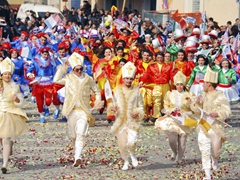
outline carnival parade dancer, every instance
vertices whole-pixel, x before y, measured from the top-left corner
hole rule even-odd
[[[138,167],[138,161],[135,155],[134,156],[135,148],[138,136],[138,131],[140,127],[139,122],[143,119],[144,115],[143,106],[143,102],[142,97],[139,91],[138,87],[132,85],[135,76],[136,68],[131,62],[127,62],[122,68],[122,76],[124,84],[117,87],[114,96],[114,101],[108,105],[108,109],[111,113],[115,113],[116,120],[111,128],[111,132],[117,134],[117,138],[118,144],[120,151],[121,156],[124,161],[124,165],[121,170],[128,170],[129,166],[129,153],[131,158],[133,167]]]
[[[36,98],[36,102],[38,110],[40,114],[40,123],[46,123],[44,115],[45,116],[49,116],[50,114],[48,107],[52,103],[53,89],[53,84],[52,82],[54,74],[56,68],[49,54],[50,48],[46,47],[40,49],[41,55],[38,55],[34,58],[35,62],[31,63],[27,71],[27,75],[29,78],[33,78],[34,76],[33,72],[35,69],[36,73],[35,83],[33,87],[33,93]]]
[[[186,144],[186,140],[188,135],[194,130],[194,126],[197,126],[197,121],[192,112],[190,108],[190,104],[187,99],[194,99],[197,97],[192,93],[190,93],[184,90],[184,85],[186,82],[186,77],[180,70],[174,77],[174,85],[176,86],[176,90],[168,91],[164,99],[164,108],[162,111],[165,115],[165,116],[158,118],[155,123],[155,127],[162,132],[166,133],[168,135],[170,148],[171,148],[173,152],[171,156],[171,161],[175,161],[178,155],[178,162],[181,163],[184,155]]]
[[[195,113],[199,113],[203,112],[201,118],[199,125],[197,126],[198,138],[198,143],[202,156],[202,166],[205,172],[205,180],[211,180],[211,171],[210,173],[211,165],[212,160],[212,167],[214,171],[218,168],[218,162],[217,160],[220,155],[220,151],[222,144],[226,139],[224,131],[224,121],[231,116],[231,110],[230,105],[227,99],[221,91],[216,91],[215,87],[216,88],[218,80],[218,72],[213,72],[209,66],[208,67],[204,79],[204,83],[203,85],[204,91],[203,95],[198,96],[198,97],[195,101],[191,102],[191,108]]]
[[[64,65],[60,65],[57,67],[57,71],[54,77],[54,83],[65,85],[65,98],[62,111],[62,114],[68,118],[68,125],[70,133],[72,138],[75,143],[75,156],[74,167],[78,167],[81,163],[81,156],[89,126],[93,126],[95,121],[94,117],[91,115],[89,99],[90,99],[90,93],[92,90],[95,94],[96,99],[94,103],[94,109],[100,109],[103,105],[104,101],[101,101],[101,94],[96,84],[90,76],[83,72],[83,66],[84,60],[83,56],[79,55],[80,54],[74,52],[69,58]],[[68,68],[67,62],[71,65],[72,71],[66,75]]]
[[[198,54],[196,61],[198,64],[192,71],[190,77],[190,78],[187,84],[186,88],[189,89],[190,87],[190,92],[194,93],[196,96],[200,95],[203,90],[203,83],[204,75],[206,72],[208,62],[208,58],[207,60],[206,56],[200,54],[199,56]]]
[[[228,100],[230,104],[237,103],[239,102],[238,88],[236,84],[237,80],[236,72],[231,68],[231,64],[229,60],[225,58],[223,58],[220,64],[221,70],[220,68],[219,73],[218,84],[216,90],[218,90],[222,91]]]
[[[7,58],[2,62],[0,64],[0,70],[1,74],[0,85],[0,143],[3,147],[3,165],[1,169],[3,174],[6,174],[7,170],[7,166],[9,157],[12,153],[12,148],[13,142],[9,138],[19,136],[28,131],[28,129],[27,125],[25,121],[28,120],[26,113],[16,106],[20,104],[21,100],[20,99],[21,95],[19,87],[11,80],[11,77],[13,73],[14,69],[14,65],[9,58]]]

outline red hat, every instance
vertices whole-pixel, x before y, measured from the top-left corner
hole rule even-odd
[[[83,56],[87,55],[86,54],[86,52],[81,51],[81,49],[77,47],[78,48],[74,48],[72,52],[72,53],[75,52]]]
[[[46,52],[50,53],[48,52],[52,50],[48,47],[44,47],[39,50],[41,53]]]
[[[15,48],[12,48],[11,50],[10,48],[9,54],[12,54],[14,51],[18,53],[20,52]]]
[[[3,50],[7,50],[11,48],[11,44],[8,42],[3,42],[2,45]]]
[[[20,36],[15,36],[13,39],[13,41],[16,41],[19,37]]]
[[[34,36],[39,37],[35,34],[31,34],[30,37],[30,39],[31,41]]]
[[[197,51],[197,47],[196,42],[189,40],[186,42],[186,46],[184,50],[186,54],[189,52],[191,52],[196,53]]]
[[[62,49],[66,49],[64,50],[68,49],[66,43],[62,42],[60,44],[59,42],[58,49],[58,50]]]
[[[66,49],[70,48],[70,45],[71,43],[69,39],[65,39],[67,40],[61,41],[65,44],[66,48]]]
[[[37,34],[38,39],[39,38],[44,37],[47,38],[45,37],[46,33],[41,32]]]
[[[200,44],[211,44],[211,40],[209,35],[202,35],[202,40],[201,38]]]
[[[25,35],[26,39],[27,37],[28,39],[29,35],[26,31],[21,31],[21,34]]]
[[[201,33],[200,29],[198,28],[194,28],[191,34],[190,35],[190,36],[194,36],[194,35],[198,37],[200,37]]]

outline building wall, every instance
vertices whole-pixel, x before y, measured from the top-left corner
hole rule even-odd
[[[238,3],[236,3],[236,0],[200,0],[199,9],[200,13],[201,12],[205,11],[208,18],[209,17],[213,17],[215,21],[216,21],[220,24],[218,25],[226,25],[226,22],[230,20],[230,21],[235,22],[235,20],[238,16],[239,6],[238,8]],[[179,12],[192,12],[192,4],[193,0],[172,0],[169,10],[179,10]],[[156,10],[162,10],[162,1],[160,1],[158,0],[157,8],[159,8]]]

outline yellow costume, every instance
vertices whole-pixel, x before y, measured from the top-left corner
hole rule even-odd
[[[212,167],[215,171],[218,167],[218,163],[217,160],[220,155],[220,151],[222,144],[226,139],[224,132],[224,121],[231,116],[231,110],[230,105],[227,99],[224,94],[220,91],[216,91],[214,87],[208,84],[211,83],[217,84],[218,80],[218,72],[214,72],[208,65],[204,78],[204,85],[205,91],[202,96],[199,96],[200,100],[199,101],[195,101],[191,104],[191,108],[196,114],[200,114],[200,108],[206,112],[201,114],[200,121],[197,127],[198,137],[198,143],[202,156],[202,166],[205,172],[206,176],[204,179],[209,180],[211,179],[211,173],[210,171],[211,167],[211,160],[212,162]],[[214,116],[209,114],[215,114]],[[211,124],[210,122],[211,119]]]
[[[91,91],[95,93],[96,99],[94,105],[95,107],[98,103],[96,102],[101,102],[101,98],[100,91],[97,87],[96,83],[94,82],[92,78],[85,73],[82,72],[80,76],[78,76],[72,71],[66,75],[65,75],[67,71],[67,67],[62,66],[58,66],[57,71],[54,78],[54,82],[56,83],[65,85],[65,98],[62,111],[62,114],[68,118],[68,126],[72,137],[75,141],[75,161],[74,166],[76,167],[80,165],[80,158],[84,144],[86,135],[88,130],[88,126],[94,126],[94,118],[91,114],[90,109],[91,109],[89,101]],[[75,66],[83,66],[83,56],[76,53],[74,53],[69,57],[68,61],[73,70]]]
[[[12,81],[8,82],[8,83],[3,81],[3,91],[0,95],[0,103],[1,101],[0,110],[0,138],[7,137],[14,137],[19,136],[28,131],[28,127],[25,121],[28,120],[26,113],[16,106],[13,100],[13,95],[16,94],[20,94],[19,89],[18,91],[19,87]]]
[[[117,110],[116,112],[115,110],[116,120],[111,128],[111,132],[116,133],[118,140],[118,144],[122,158],[124,161],[124,165],[122,170],[127,170],[129,165],[128,158],[129,154],[130,154],[132,161],[133,166],[136,167],[138,163],[137,159],[134,154],[138,135],[138,131],[140,127],[139,123],[143,118],[144,114],[143,107],[143,101],[140,93],[138,87],[135,86],[127,87],[124,85],[117,87],[115,94],[114,93],[115,104],[111,103],[109,104],[108,109],[109,112],[113,113],[112,109],[115,105]],[[127,77],[134,78],[135,74],[136,68],[131,62],[127,62],[122,68],[123,78]],[[132,117],[134,113],[137,117]]]
[[[168,91],[164,99],[164,109],[161,111],[166,115],[163,117],[158,118],[156,122],[155,123],[155,127],[161,131],[165,132],[168,136],[169,140],[169,144],[173,152],[172,157],[171,155],[171,160],[175,161],[177,154],[178,156],[178,161],[182,161],[183,156],[185,151],[187,135],[193,131],[194,127],[190,126],[187,126],[187,124],[181,122],[185,122],[185,118],[192,122],[194,122],[194,126],[198,125],[197,124],[197,120],[194,120],[193,114],[190,108],[190,104],[188,100],[195,99],[195,95],[192,93],[190,93],[183,90],[181,91],[180,87],[178,90]],[[186,82],[186,77],[180,70],[174,77],[174,82],[175,86],[181,84],[179,85],[184,85]],[[182,119],[184,121],[179,122],[178,119]]]

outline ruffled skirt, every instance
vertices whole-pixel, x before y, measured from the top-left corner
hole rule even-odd
[[[7,112],[0,112],[0,138],[14,137],[19,136],[27,132],[28,131],[28,127],[26,123],[27,118],[18,114],[15,114]]]
[[[233,85],[230,87],[225,88],[217,86],[216,90],[224,91],[223,92],[224,94],[227,99],[228,99],[229,103],[234,104],[232,103],[237,103],[239,100],[238,86],[237,85]]]
[[[165,133],[174,132],[178,134],[190,134],[193,130],[193,128],[192,127],[182,126],[176,122],[173,118],[169,117],[161,117],[157,119],[155,123],[155,127],[160,131]]]

